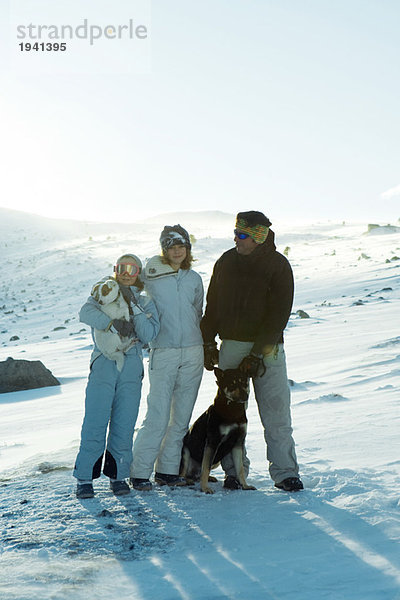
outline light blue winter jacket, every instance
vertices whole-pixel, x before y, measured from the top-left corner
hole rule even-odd
[[[137,304],[131,301],[131,306],[133,310],[134,314],[130,317],[134,325],[136,336],[140,340],[125,353],[128,354],[137,354],[141,357],[143,344],[149,344],[151,340],[156,337],[160,329],[160,322],[156,307],[152,301],[145,293],[141,292],[134,286],[130,286],[130,289],[133,294]],[[90,361],[90,365],[101,353],[94,341],[93,329],[106,330],[110,324],[110,318],[103,312],[100,304],[90,296],[80,310],[79,316],[80,321],[88,325],[92,328],[92,334],[94,346]]]
[[[150,348],[178,348],[202,345],[203,341],[199,325],[201,320],[204,295],[203,284],[200,275],[191,269],[187,270],[180,269],[176,272],[169,264],[163,264],[160,256],[153,256],[146,265],[143,279],[146,289],[156,306],[160,320],[160,331],[157,336],[150,344]]]

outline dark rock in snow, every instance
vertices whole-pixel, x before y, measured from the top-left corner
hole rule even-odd
[[[309,314],[304,311],[300,309],[296,311],[296,313],[299,317],[303,319],[308,318],[310,318]]]
[[[43,474],[47,474],[55,471],[59,471],[70,470],[70,468],[66,466],[61,465],[57,465],[53,463],[45,461],[45,462],[40,463],[37,468],[39,472]]]
[[[5,361],[0,362],[0,393],[4,393],[39,388],[43,387],[60,385],[60,383],[44,365],[41,361],[15,360],[10,357]]]

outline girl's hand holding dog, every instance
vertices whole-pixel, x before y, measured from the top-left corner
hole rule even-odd
[[[127,337],[131,338],[135,337],[135,332],[133,324],[129,321],[126,321],[122,319],[114,319],[112,324],[112,328],[123,337]]]

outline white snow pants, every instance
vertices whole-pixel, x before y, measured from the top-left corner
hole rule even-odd
[[[287,376],[285,352],[282,344],[278,344],[272,353],[264,356],[265,374],[261,377],[253,378],[254,391],[259,413],[264,430],[264,438],[267,445],[267,457],[270,475],[274,482],[280,482],[289,477],[298,477],[299,471],[292,434],[290,403],[290,391]],[[232,340],[222,340],[219,356],[219,367],[224,370],[237,367],[243,358],[249,354],[253,346],[253,342],[243,342]],[[236,476],[231,453],[220,462],[226,474]],[[248,474],[250,462],[245,452],[244,461],[245,474]]]
[[[179,474],[183,438],[187,431],[203,373],[204,358],[203,345],[181,348],[159,348],[151,350],[149,365],[150,390],[147,400],[147,412],[142,425],[137,434],[133,447],[133,460],[131,468],[131,477],[148,479],[153,471],[154,463],[156,472],[175,475]]]

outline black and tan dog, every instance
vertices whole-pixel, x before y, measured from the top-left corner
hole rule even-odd
[[[244,473],[243,462],[243,448],[247,430],[246,410],[249,393],[249,378],[237,369],[230,369],[223,371],[216,367],[214,371],[217,379],[218,391],[213,404],[196,420],[187,433],[183,441],[181,465],[181,475],[189,480],[200,480],[201,491],[210,494],[214,493],[208,485],[210,470],[216,467],[225,455],[231,452],[235,468],[237,478],[244,490],[252,490],[257,489],[247,484]]]

